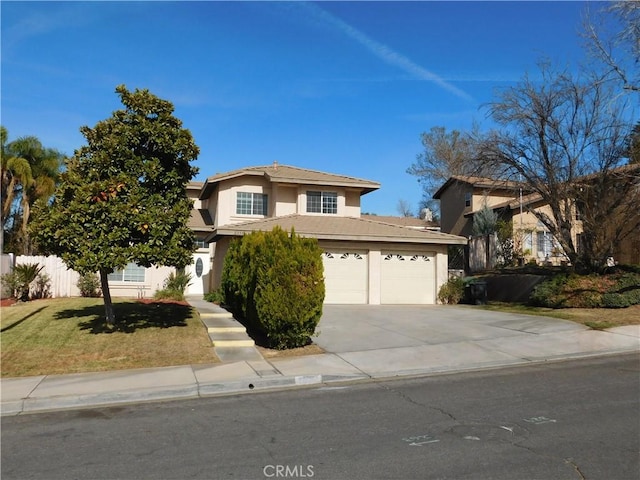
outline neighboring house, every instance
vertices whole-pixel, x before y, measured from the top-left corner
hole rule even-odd
[[[540,199],[539,195],[527,192],[518,182],[471,176],[453,176],[446,181],[433,196],[440,201],[441,230],[447,233],[468,237],[472,237],[474,216],[486,206],[498,213],[499,217],[507,221],[512,221],[516,248],[524,254],[525,262],[534,259],[539,263],[551,263],[558,264],[567,260],[558,243],[548,230],[535,216],[531,211],[540,209],[550,213],[548,206]],[[574,234],[574,242],[579,231],[577,228]]]
[[[441,230],[447,233],[468,237],[472,236],[474,216],[487,205],[503,219],[512,222],[514,235],[514,248],[523,253],[525,261],[534,260],[538,263],[562,264],[568,260],[558,242],[532,212],[541,210],[551,217],[550,207],[541,199],[539,194],[526,191],[526,186],[517,182],[470,176],[453,176],[446,181],[434,195],[434,199],[440,200],[441,220]],[[640,231],[637,235],[630,235],[617,245],[612,252],[616,261],[623,263],[640,263]],[[574,245],[579,249],[582,226],[579,209],[573,208],[576,221],[572,233]],[[590,181],[590,177],[582,177],[582,181]],[[625,170],[630,167],[620,167]]]
[[[219,288],[225,255],[232,239],[257,230],[270,231],[276,226],[303,236],[317,238],[323,251],[326,292],[325,303],[368,304],[435,304],[439,287],[447,281],[447,245],[467,244],[465,238],[429,230],[423,220],[418,229],[395,224],[387,217],[361,216],[360,197],[381,187],[377,182],[294,167],[275,163],[269,166],[251,167],[212,176],[203,183],[191,183],[188,195],[195,200],[190,224],[200,242],[192,265],[187,269],[194,277],[187,294],[201,294]]]

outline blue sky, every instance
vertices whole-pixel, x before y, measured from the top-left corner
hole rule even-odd
[[[1,122],[9,131],[9,139],[34,134],[45,144],[69,155],[85,142],[78,129],[83,125],[92,126],[122,106],[113,90],[120,83],[131,89],[143,87],[175,104],[175,113],[192,133],[201,151],[196,165],[200,170],[197,180],[239,167],[280,163],[380,181],[381,189],[362,198],[363,211],[394,215],[400,198],[417,207],[422,194],[418,180],[405,172],[421,151],[420,134],[437,125],[452,129],[470,129],[474,121],[487,129],[490,125],[482,106],[494,99],[496,90],[512,85],[526,73],[536,77],[536,62],[543,56],[574,69],[585,55],[579,34],[585,2],[24,2],[1,1]]]

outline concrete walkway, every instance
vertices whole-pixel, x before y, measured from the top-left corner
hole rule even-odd
[[[14,415],[19,413],[158,400],[181,399],[350,381],[464,371],[597,355],[640,352],[640,326],[617,327],[606,331],[594,331],[572,322],[542,317],[491,312],[472,307],[428,306],[348,306],[326,305],[315,342],[325,350],[325,354],[264,360],[255,347],[245,344],[225,344],[221,334],[232,332],[241,335],[229,336],[226,340],[247,341],[240,326],[220,308],[196,299],[189,299],[198,310],[215,343],[218,334],[216,351],[224,363],[212,365],[198,365],[92,373],[0,379],[1,415]]]

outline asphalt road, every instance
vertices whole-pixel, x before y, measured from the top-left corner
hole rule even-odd
[[[340,479],[404,478],[411,479],[640,479],[640,359],[636,354],[480,372],[395,381],[130,406],[5,417],[2,421],[2,479],[114,479],[323,478]]]

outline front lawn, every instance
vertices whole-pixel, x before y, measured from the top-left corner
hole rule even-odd
[[[206,331],[195,310],[189,306],[172,303],[154,303],[144,304],[128,299],[114,299],[115,312],[118,319],[118,327],[113,333],[104,328],[104,308],[102,299],[88,298],[60,298],[34,301],[0,308],[1,376],[6,377],[71,373],[180,365],[218,362]]]

